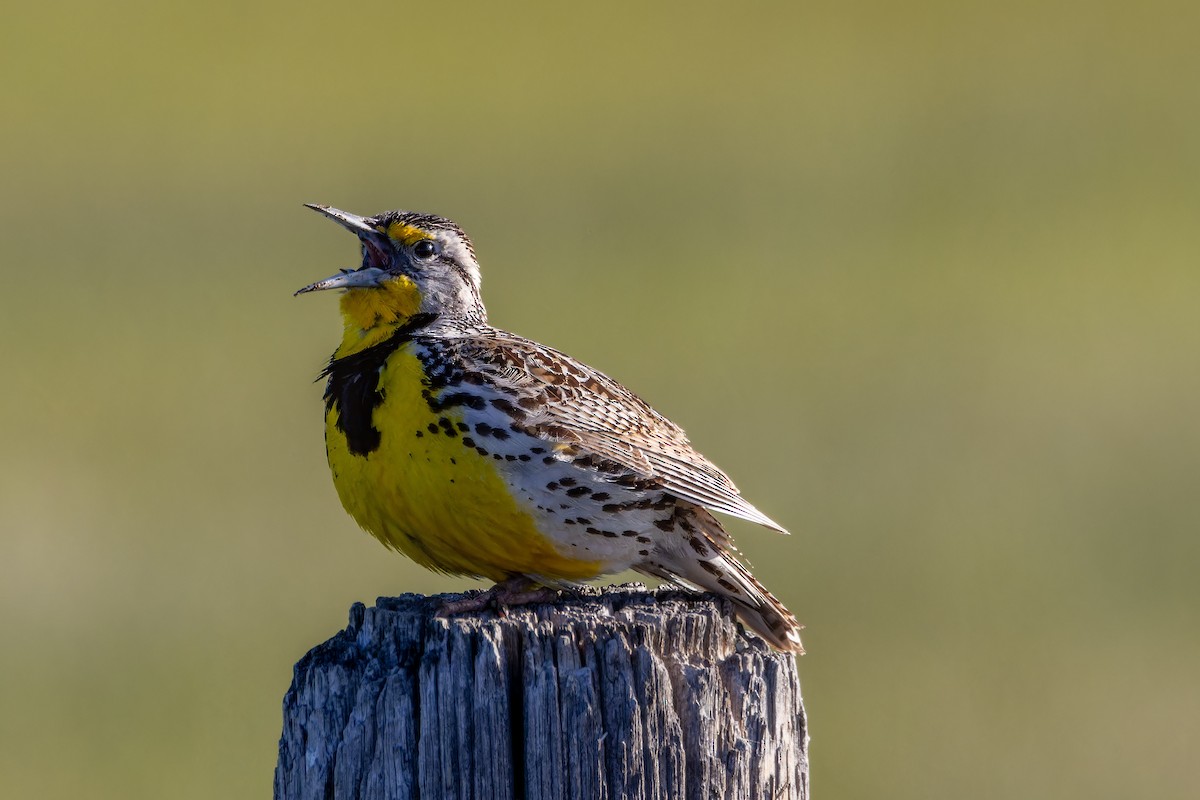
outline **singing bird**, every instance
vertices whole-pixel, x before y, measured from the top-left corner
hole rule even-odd
[[[340,288],[344,334],[323,374],[327,455],[337,492],[348,514],[376,538],[430,570],[495,580],[490,597],[516,603],[537,587],[558,587],[627,569],[728,597],[741,621],[779,650],[802,653],[799,622],[736,558],[733,542],[711,511],[742,518],[780,532],[787,532],[745,500],[729,478],[691,445],[683,430],[614,379],[552,348],[489,325],[480,291],[481,273],[471,241],[457,224],[440,216],[399,210],[364,217],[322,205],[309,205],[359,237],[362,265],[310,284],[295,294]]]

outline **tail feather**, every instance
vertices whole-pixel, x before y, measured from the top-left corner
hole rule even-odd
[[[670,581],[713,592],[732,601],[739,619],[774,647],[782,651],[800,654],[804,652],[799,633],[803,627],[785,606],[768,591],[746,568],[717,542],[729,539],[714,517],[700,509],[695,509],[695,516],[683,530],[676,547],[664,548],[661,544],[651,558],[633,566],[634,570]],[[708,533],[710,523],[719,531],[719,538]]]

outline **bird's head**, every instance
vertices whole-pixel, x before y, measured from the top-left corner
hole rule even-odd
[[[417,314],[431,314],[470,323],[486,322],[486,313],[480,295],[480,271],[469,237],[453,222],[440,216],[404,211],[389,211],[370,217],[363,217],[327,206],[310,204],[310,208],[330,218],[358,236],[362,251],[362,265],[355,269],[342,269],[335,275],[302,288],[296,294],[333,289],[345,289],[341,303],[348,339],[353,331],[369,338],[394,328]]]

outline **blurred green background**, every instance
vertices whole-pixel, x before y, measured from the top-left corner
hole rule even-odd
[[[809,626],[800,667],[812,726],[813,785],[818,797],[1196,797],[1200,715],[1200,421],[1200,91],[1199,6],[1182,3],[596,5],[203,3],[8,4],[0,34],[4,387],[0,401],[0,795],[13,798],[259,798],[269,794],[283,697],[294,660],[342,626],[350,603],[405,591],[458,591],[477,584],[423,573],[360,532],[338,505],[323,459],[319,371],[340,335],[335,298],[290,293],[358,259],[354,239],[300,206],[319,201],[366,214],[399,207],[451,215],[475,238],[493,322],[564,349],[619,378],[687,428],[693,440],[793,537],[733,525],[756,572]]]

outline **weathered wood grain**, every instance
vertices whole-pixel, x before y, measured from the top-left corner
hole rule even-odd
[[[730,800],[808,800],[807,731],[795,661],[740,631],[726,602],[712,596],[632,585],[565,595],[557,603],[508,609],[503,618],[489,611],[444,618],[435,615],[444,601],[458,596],[380,598],[375,607],[352,606],[349,627],[301,658],[284,701],[284,721],[274,785],[276,800],[439,800],[443,798],[551,799],[726,798]]]

